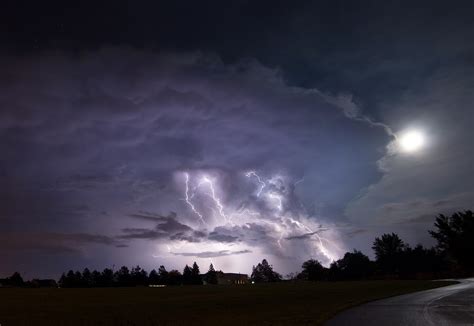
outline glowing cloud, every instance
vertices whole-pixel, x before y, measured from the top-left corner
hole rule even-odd
[[[187,256],[192,251],[198,259],[208,255],[198,253],[221,252],[231,253],[236,252],[250,252],[265,255],[271,254],[282,259],[293,259],[297,256],[302,259],[317,258],[327,265],[339,257],[343,250],[338,245],[338,234],[330,228],[323,228],[315,217],[311,217],[298,205],[292,205],[299,208],[294,208],[289,201],[291,185],[295,183],[288,178],[278,175],[266,179],[253,170],[243,174],[247,178],[253,178],[258,185],[256,192],[247,193],[247,198],[241,198],[242,194],[237,195],[238,200],[223,201],[222,188],[217,175],[199,172],[184,172],[184,193],[185,201],[194,215],[198,217],[199,225],[212,232],[208,233],[208,238],[198,243],[190,243],[180,240],[179,244],[181,251],[173,254]],[[177,247],[171,242],[167,246]]]

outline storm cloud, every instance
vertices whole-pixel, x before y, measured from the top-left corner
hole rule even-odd
[[[315,257],[327,265],[348,249],[356,248],[370,254],[370,242],[382,232],[397,232],[410,243],[430,243],[428,232],[436,214],[471,208],[474,199],[472,130],[473,48],[469,37],[474,27],[469,10],[451,8],[456,15],[445,15],[445,4],[430,3],[430,12],[416,5],[347,3],[343,6],[301,2],[287,7],[272,3],[255,5],[247,1],[235,3],[221,15],[214,14],[218,7],[194,8],[192,16],[169,4],[175,16],[166,17],[163,10],[141,10],[141,15],[158,14],[154,28],[143,27],[115,42],[101,41],[102,33],[93,40],[78,38],[80,47],[51,46],[58,37],[37,34],[34,50],[1,52],[0,62],[0,240],[3,245],[0,273],[39,268],[40,275],[56,275],[66,267],[101,267],[122,264],[155,268],[159,263],[178,269],[192,258],[203,264],[214,263],[218,269],[248,273],[252,265],[266,257],[280,272],[292,272],[306,259]],[[423,150],[413,154],[396,151],[397,136],[411,127],[424,131],[428,141]],[[244,29],[234,27],[242,14],[257,11],[277,15],[251,15]],[[201,26],[201,32],[191,36],[182,30],[185,20]],[[212,19],[218,19],[222,28],[216,29]]]
[[[353,178],[348,170],[337,162],[341,159],[355,162],[363,158],[339,140],[349,132],[365,151],[364,160],[376,159],[380,154],[361,144],[374,141],[373,133],[381,136],[373,148],[382,146],[386,137],[383,130],[366,130],[363,123],[346,118],[342,109],[331,104],[319,92],[287,86],[277,70],[267,68],[254,60],[244,61],[231,65],[225,64],[215,55],[198,53],[182,54],[172,53],[156,54],[124,48],[106,48],[77,57],[59,53],[46,53],[39,57],[3,57],[1,106],[9,109],[3,110],[0,129],[3,150],[9,159],[1,161],[5,182],[15,185],[8,189],[9,200],[2,205],[3,215],[12,220],[9,227],[16,231],[26,232],[35,228],[14,223],[13,217],[21,213],[32,217],[27,208],[11,205],[26,197],[49,197],[50,201],[37,203],[45,216],[59,216],[61,222],[55,227],[63,233],[77,228],[104,230],[122,240],[168,240],[198,243],[204,240],[230,244],[239,242],[253,246],[267,247],[264,252],[275,254],[278,235],[274,225],[253,222],[229,229],[203,229],[184,201],[183,171],[212,175],[220,186],[219,193],[233,210],[250,205],[261,214],[261,218],[268,219],[268,203],[253,199],[255,182],[243,176],[244,171],[255,170],[270,179],[279,174],[264,190],[285,196],[284,214],[293,211],[314,200],[308,191],[334,196],[328,188],[333,175],[343,175]],[[88,207],[88,211],[78,215],[71,209],[58,212],[59,202],[70,202],[72,207]],[[168,216],[132,213],[133,211],[176,212]],[[362,179],[348,187],[347,193],[366,184]],[[292,183],[304,177],[298,195]],[[315,167],[326,170],[326,179],[316,172]],[[340,135],[328,136],[333,130],[340,130]],[[153,227],[142,225],[154,221]]]

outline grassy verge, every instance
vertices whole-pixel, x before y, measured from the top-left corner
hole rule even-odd
[[[381,298],[452,284],[454,282],[408,281],[359,281],[353,282],[286,283],[238,286],[199,286],[156,288],[113,288],[83,289],[0,289],[0,322],[1,326],[20,325],[181,325],[273,325],[320,324],[338,312],[354,305]]]

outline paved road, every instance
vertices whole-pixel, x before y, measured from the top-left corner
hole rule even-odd
[[[414,325],[418,326],[427,325],[467,325],[474,326],[474,279],[465,279],[459,284],[444,287],[385,299],[373,302],[347,310],[339,314],[325,324],[326,326],[359,325],[374,325],[385,326],[404,325],[409,326]]]

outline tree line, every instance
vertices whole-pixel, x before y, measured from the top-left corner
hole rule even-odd
[[[87,267],[82,272],[69,270],[67,273],[63,273],[59,280],[59,287],[124,287],[137,286],[160,285],[200,285],[205,281],[211,284],[217,283],[217,273],[211,263],[209,270],[206,274],[201,275],[199,267],[195,261],[192,266],[185,265],[182,273],[174,269],[169,271],[162,265],[158,268],[158,272],[154,269],[148,273],[147,271],[138,266],[130,268],[123,266],[114,272],[111,268],[106,268],[101,272],[95,270],[91,272]]]
[[[395,233],[384,234],[374,240],[372,247],[375,255],[375,260],[371,261],[368,256],[357,250],[347,253],[340,259],[332,263],[329,268],[323,267],[319,261],[311,259],[303,263],[302,272],[292,278],[294,279],[315,280],[353,280],[386,278],[391,279],[428,279],[452,277],[462,277],[471,276],[474,272],[474,222],[473,211],[457,212],[450,216],[439,215],[434,222],[435,230],[428,231],[437,243],[433,248],[426,248],[421,245],[411,247],[406,243]]]
[[[304,262],[300,273],[288,275],[287,279],[296,280],[319,281],[324,280],[331,281],[346,280],[385,279],[429,279],[451,277],[463,277],[472,275],[474,270],[474,220],[473,211],[456,212],[450,216],[439,215],[434,222],[435,230],[428,231],[436,241],[436,245],[431,248],[426,248],[421,245],[412,247],[405,243],[396,233],[388,233],[376,238],[372,245],[376,260],[370,260],[368,256],[359,251],[355,250],[348,252],[340,259],[331,263],[328,269],[314,258]],[[192,266],[186,265],[182,272],[175,269],[168,271],[163,265],[149,273],[139,266],[130,269],[124,266],[116,271],[106,267],[102,272],[86,268],[81,272],[72,270],[62,274],[58,282],[60,287],[113,287],[146,286],[153,284],[172,285],[187,285],[218,284],[218,273],[211,264],[206,274],[201,274],[198,264],[194,262]],[[250,281],[257,283],[276,282],[284,280],[282,275],[273,270],[273,266],[264,258],[261,263],[253,266]],[[19,273],[15,273],[10,277],[1,281],[10,286],[27,286],[35,283],[24,282]]]
[[[125,266],[114,272],[112,269],[107,268],[100,272],[95,270],[91,272],[87,267],[82,273],[78,271],[75,272],[71,270],[60,277],[59,284],[62,287],[122,287],[137,286],[160,285],[201,285],[204,281],[208,284],[217,284],[217,273],[212,264],[210,264],[209,270],[202,276],[198,265],[195,261],[192,266],[185,266],[182,273],[175,269],[169,271],[162,265],[158,268],[158,272],[154,269],[148,273],[139,266],[134,267],[130,269]]]
[[[201,285],[204,281],[207,284],[217,284],[217,272],[211,263],[208,271],[204,275],[200,274],[199,267],[195,261],[192,266],[185,265],[182,273],[174,269],[169,271],[162,265],[158,268],[158,272],[154,269],[148,273],[147,271],[138,266],[130,268],[123,266],[116,271],[107,267],[102,271],[92,270],[85,268],[82,272],[70,270],[62,274],[57,284],[61,287],[68,288],[109,287],[127,287],[157,285],[166,285],[170,286],[177,285]],[[15,272],[13,275],[5,279],[0,279],[0,286],[19,287],[37,287],[46,283],[50,286],[54,286],[52,282],[43,282],[46,281],[52,281],[56,284],[54,280],[34,280],[25,282],[19,273]]]

